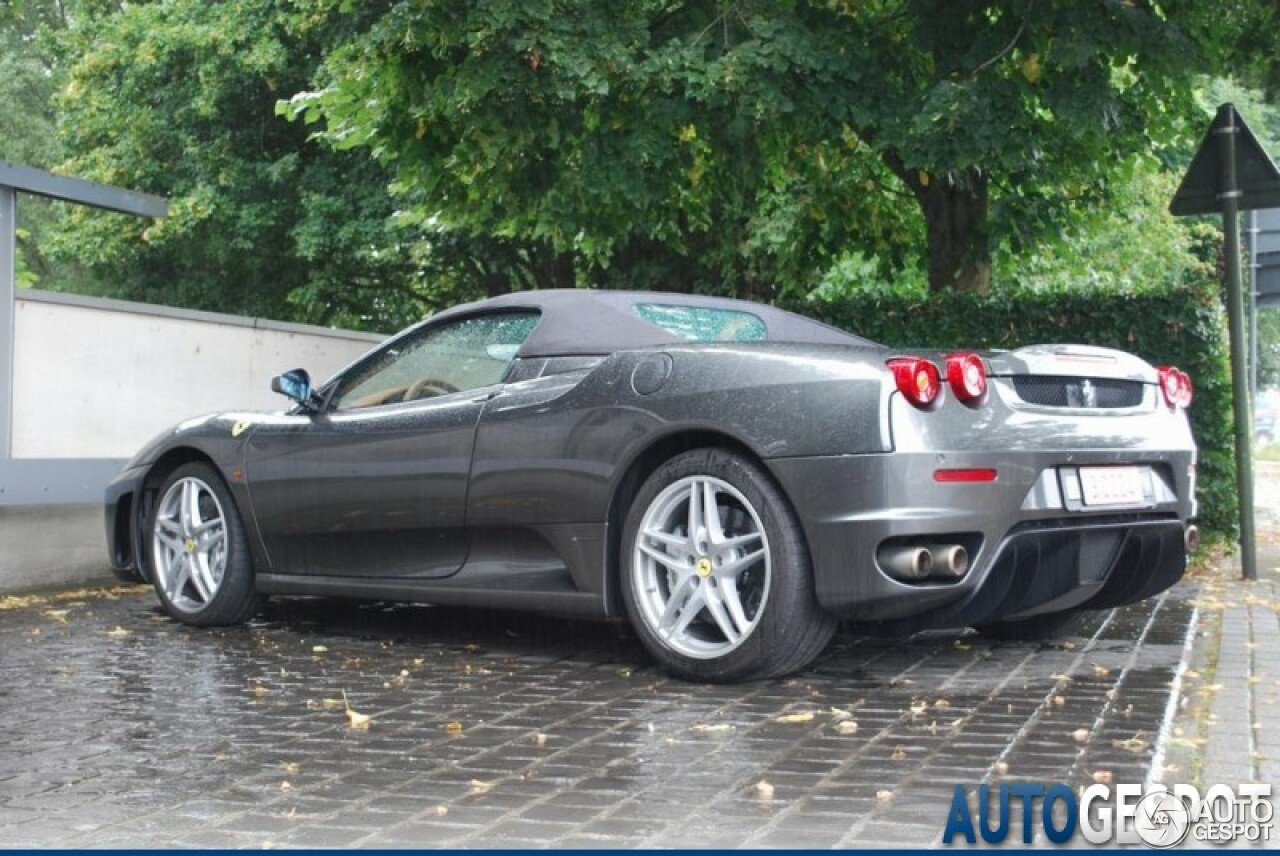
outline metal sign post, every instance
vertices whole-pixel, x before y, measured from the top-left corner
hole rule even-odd
[[[1247,347],[1249,358],[1249,390],[1251,402],[1256,402],[1258,389],[1258,365],[1260,351],[1258,337],[1258,319],[1259,303],[1257,248],[1258,224],[1256,211],[1249,211],[1246,220],[1246,257],[1248,261],[1247,294],[1246,304],[1248,309],[1249,331]]]
[[[1212,213],[1220,208],[1223,219],[1227,298],[1233,390],[1234,429],[1239,498],[1241,563],[1244,579],[1257,579],[1253,476],[1252,422],[1245,322],[1245,306],[1240,266],[1239,211],[1280,206],[1280,172],[1232,105],[1223,103],[1171,203],[1170,210],[1176,216]]]

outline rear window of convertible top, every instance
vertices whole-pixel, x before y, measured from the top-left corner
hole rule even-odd
[[[767,338],[767,326],[761,318],[749,312],[711,307],[699,307],[651,303],[637,303],[632,307],[635,314],[647,322],[668,332],[688,340],[701,342],[762,341]]]

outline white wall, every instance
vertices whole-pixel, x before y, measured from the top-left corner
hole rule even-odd
[[[90,298],[20,290],[15,310],[15,361],[12,457],[17,458],[127,458],[162,429],[187,417],[223,409],[284,409],[285,400],[269,390],[270,377],[293,367],[305,367],[317,384],[367,350],[381,337],[363,334]]]

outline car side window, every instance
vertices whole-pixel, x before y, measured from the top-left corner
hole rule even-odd
[[[438,326],[430,325],[390,344],[367,361],[355,367],[339,384],[332,399],[337,410],[349,410],[412,401],[491,385],[500,381],[525,340],[538,321],[538,312],[509,312],[468,318]]]

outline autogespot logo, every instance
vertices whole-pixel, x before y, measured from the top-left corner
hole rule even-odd
[[[1155,848],[1167,848],[1181,843],[1186,838],[1191,826],[1190,810],[1180,797],[1168,792],[1153,791],[1143,796],[1136,805],[1133,823],[1135,832],[1142,842]]]
[[[1091,785],[1077,793],[1064,784],[1014,783],[994,787],[983,784],[972,790],[956,784],[942,839],[945,845],[956,842],[1000,844],[1012,838],[1016,843],[1031,844],[1039,831],[1050,842],[1063,845],[1078,836],[1088,843],[1099,845],[1145,844],[1154,848],[1170,848],[1190,839],[1196,844],[1261,843],[1270,841],[1274,811],[1270,784],[1214,785],[1201,795],[1198,789],[1185,785],[1143,787],[1135,784]]]

